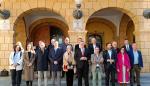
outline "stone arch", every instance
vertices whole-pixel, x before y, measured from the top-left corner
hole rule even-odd
[[[139,18],[135,15],[137,14],[132,13],[130,10],[119,7],[102,7],[104,8],[97,9],[96,8],[94,13],[89,13],[91,14],[88,15],[90,16],[85,19],[85,26],[86,28],[86,23],[87,23],[89,18],[91,16],[95,13],[97,12],[101,12],[99,11],[110,9],[117,10],[129,16],[133,22],[135,26],[135,34],[138,34],[139,26],[138,28],[139,24]]]
[[[25,46],[27,42],[28,41],[24,39],[28,39],[28,33],[27,29],[28,30],[35,25],[35,21],[37,23],[38,20],[43,21],[46,23],[47,22],[51,22],[52,24],[52,19],[53,20],[57,21],[57,24],[64,27],[62,28],[66,30],[63,31],[67,33],[69,29],[67,22],[63,16],[53,10],[52,10],[48,8],[32,8],[34,9],[30,9],[26,11],[25,11],[19,15],[15,21],[14,20],[13,29],[14,33],[13,38],[14,39],[13,42],[14,44],[16,41],[16,34],[17,36],[20,32],[18,30],[18,33],[15,32],[17,32],[16,30],[20,29],[20,31],[22,31],[26,33],[27,34],[22,34],[24,38],[23,40],[23,38],[20,40],[24,41],[23,44],[24,48]],[[30,15],[32,15],[33,12],[48,12],[50,16],[47,16],[47,15],[44,17],[43,17],[36,19],[32,22],[30,23],[34,25],[32,26],[27,27],[27,25],[25,23],[25,18],[23,17]],[[21,28],[17,26],[22,25],[23,27],[24,28]],[[46,20],[50,19],[51,21],[44,21],[44,19]],[[60,22],[64,24],[63,25],[61,24],[60,23]],[[25,29],[26,30],[21,30],[21,29]],[[19,21],[20,23],[20,24],[18,23]],[[54,22],[53,23],[54,25]],[[21,35],[20,36],[21,38]]]
[[[97,35],[101,38],[101,42],[99,42],[102,46],[102,48],[105,48],[105,44],[108,42],[113,40],[116,39],[117,35],[116,34],[117,30],[116,32],[116,26],[110,21],[106,19],[102,18],[90,18],[87,23],[86,25],[86,29],[87,33],[86,36],[86,40],[89,45],[90,41],[90,40],[89,36],[92,35]],[[109,33],[109,37],[108,35]]]
[[[65,22],[66,25],[67,23],[64,17],[64,16],[61,15],[55,11],[49,8],[31,8],[33,9],[26,10],[19,14],[19,16],[16,16],[18,17],[14,20],[13,25],[14,23],[13,28],[14,31],[15,29],[15,27],[20,18],[21,18],[31,13],[33,12],[31,11],[48,11],[53,13],[57,15],[62,17],[64,19],[60,19]]]
[[[116,26],[110,21],[106,19],[102,18],[93,18],[89,19],[89,21],[85,24],[87,25],[94,22],[99,22],[103,23],[107,25],[111,28],[113,33],[116,34]],[[87,28],[86,29],[87,31]],[[116,35],[115,34],[115,36],[116,36]]]
[[[97,13],[99,13],[105,10],[107,10],[107,9],[115,10],[121,12],[122,14],[124,14],[128,16],[128,18],[130,19],[130,21],[134,21],[132,23],[134,25],[134,32],[133,33],[134,33],[135,37],[138,37],[139,34],[139,27],[138,26],[139,26],[139,20],[138,17],[136,16],[136,14],[133,13],[129,10],[128,9],[120,8],[120,7],[104,7],[104,8],[97,9],[97,10],[95,9],[96,11],[94,13],[91,13],[89,14],[90,16],[87,19],[85,19],[85,29],[87,24],[91,17]],[[119,34],[116,38],[119,43],[119,45],[121,45],[122,41],[121,42],[119,36],[120,35],[119,32],[121,32],[119,31],[118,34]],[[99,17],[95,17],[95,18],[99,18]],[[134,40],[137,41],[137,40]],[[119,27],[119,26],[118,27]],[[120,30],[120,29],[119,29]],[[136,39],[136,38],[135,39]]]
[[[119,41],[122,46],[123,44],[124,39],[128,39],[131,43],[134,42],[135,42],[135,38],[130,35],[133,35],[134,36],[135,25],[134,24],[130,17],[128,15],[124,14],[122,17],[120,24],[119,31]]]

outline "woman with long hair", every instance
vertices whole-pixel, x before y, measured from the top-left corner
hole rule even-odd
[[[32,82],[34,78],[34,66],[35,56],[35,52],[31,43],[30,42],[27,46],[26,51],[24,53],[24,60],[23,58],[24,64],[24,79],[26,82],[26,86],[32,86]]]
[[[9,59],[10,66],[10,70],[11,76],[12,86],[20,86],[22,77],[20,76],[22,76],[23,62],[23,55],[21,54],[23,54],[21,50],[21,47],[19,45],[15,45],[14,48],[14,49],[11,53]]]
[[[118,82],[120,85],[121,86],[127,86],[127,83],[129,83],[129,79],[130,65],[130,61],[128,55],[125,51],[124,47],[122,47],[119,54],[117,56],[117,60],[116,65],[118,78]]]

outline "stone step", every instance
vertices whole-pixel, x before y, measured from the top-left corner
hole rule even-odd
[[[141,74],[141,85],[144,86],[149,86],[150,84],[150,73],[143,73],[145,74]],[[10,77],[0,77],[0,86],[11,86],[11,82]],[[61,81],[62,86],[66,86],[66,82],[64,77]],[[49,78],[48,82],[48,86],[53,86],[52,83],[52,82]],[[37,80],[34,80],[33,85],[33,86],[37,86]],[[74,86],[77,86],[77,79],[74,79]],[[25,84],[25,80],[24,82],[23,80],[21,86],[27,86]],[[92,86],[91,81],[90,79],[90,86]],[[103,86],[105,86],[104,83],[104,78],[103,81]],[[117,82],[116,85],[117,86],[118,86]],[[83,79],[83,81],[84,81],[84,80]],[[128,86],[129,86],[129,85],[128,84]]]

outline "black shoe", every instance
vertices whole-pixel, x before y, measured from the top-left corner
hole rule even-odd
[[[66,76],[62,75],[61,78],[64,78]]]
[[[134,86],[132,84],[129,86]]]
[[[142,85],[138,85],[136,86],[140,86]]]

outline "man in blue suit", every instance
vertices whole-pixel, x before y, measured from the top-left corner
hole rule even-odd
[[[131,64],[131,68],[132,66],[131,72],[132,70],[131,77],[131,86],[133,86],[134,80],[134,76],[136,73],[136,78],[137,86],[141,86],[140,83],[140,73],[142,66],[143,68],[143,63],[142,54],[140,50],[138,50],[137,45],[138,44],[134,43],[132,45],[133,50],[131,52],[131,62],[130,60]]]
[[[51,62],[52,72],[52,74],[53,86],[61,86],[61,72],[62,66],[61,66],[63,58],[63,52],[61,48],[59,48],[59,46],[58,41],[55,41],[54,46],[55,47],[51,49],[49,53],[49,58]]]

